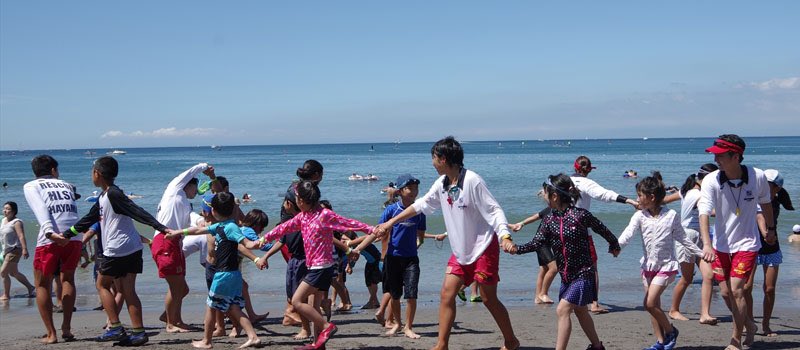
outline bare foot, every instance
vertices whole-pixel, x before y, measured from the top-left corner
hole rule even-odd
[[[548,297],[550,296],[545,295],[541,295],[536,298],[536,303],[539,304],[553,304],[554,302],[553,300]]]
[[[394,328],[396,325],[396,323],[390,320],[387,320],[385,323],[384,327],[388,329]]]
[[[448,350],[448,348],[449,347],[445,346],[440,345],[437,341],[437,344],[429,350]]]
[[[235,327],[233,327],[231,331],[228,335],[228,337],[232,338],[236,338],[236,337],[240,336],[240,330]]]
[[[335,310],[338,312],[344,312],[352,310],[352,304],[344,304],[342,305]]]
[[[594,306],[589,310],[593,313],[596,314],[604,314],[609,312],[608,310],[598,305],[599,306]]]
[[[258,338],[254,338],[250,339],[247,339],[249,340],[237,348],[241,349],[253,346],[256,346],[261,344],[261,340]]]
[[[772,331],[768,324],[766,325],[762,324],[763,333],[762,334],[767,337],[777,337],[778,335],[776,332]]]
[[[757,332],[757,326],[754,321],[750,320],[750,321],[746,326],[747,331],[746,334],[744,341],[742,343],[742,348],[745,349],[750,347],[753,343],[755,339],[755,335]]]
[[[405,336],[411,339],[418,339],[421,337],[411,329],[407,327],[404,327],[404,332]]]
[[[282,325],[285,326],[299,326],[301,325],[301,321],[293,318],[287,315],[286,314],[283,318]]]
[[[383,336],[390,337],[395,336],[398,331],[399,331],[400,327],[400,325],[399,324],[395,324],[395,325],[387,330],[386,331],[383,335]]]
[[[363,309],[375,309],[380,307],[381,306],[377,303],[367,303],[360,308]]]
[[[208,349],[212,348],[212,344],[209,342],[207,343],[203,340],[193,340],[192,342],[192,346],[195,348]]]
[[[385,326],[386,320],[385,322],[384,316],[383,314],[377,313],[375,315],[375,319],[381,326]]]
[[[0,301],[8,301],[10,299],[8,295],[2,295],[4,296],[0,296]]]
[[[676,320],[684,321],[688,321],[689,319],[683,315],[682,314],[680,311],[670,311],[668,314],[671,319]]]
[[[221,337],[226,335],[225,330],[223,329],[216,328],[212,334],[212,337]]]
[[[293,336],[293,339],[298,340],[305,340],[309,338],[309,334],[306,330],[302,329],[301,330],[301,331],[297,333],[297,334]]]
[[[53,344],[58,342],[57,337],[54,333],[53,335],[46,335],[41,338],[40,341],[43,344]]]
[[[705,318],[701,317],[701,318],[699,321],[700,324],[709,325],[718,325],[716,324],[720,321],[716,318],[712,317]]]
[[[510,341],[505,341],[504,346],[500,348],[502,349],[500,350],[515,350],[519,348],[520,344],[519,339],[515,338]]]
[[[183,328],[178,326],[172,325],[167,325],[166,330],[167,333],[186,333],[191,332],[191,329]]]

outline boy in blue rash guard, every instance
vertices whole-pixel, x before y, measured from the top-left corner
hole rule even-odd
[[[394,335],[400,329],[400,297],[404,294],[407,301],[407,308],[406,323],[403,331],[406,337],[414,339],[421,337],[412,330],[415,313],[420,271],[418,253],[418,238],[424,237],[426,226],[426,217],[422,212],[412,217],[394,225],[388,240],[388,247],[384,263],[383,286],[384,292],[391,293],[391,312],[396,321],[392,327],[386,331],[386,335]],[[384,223],[396,216],[413,203],[418,194],[419,180],[409,174],[405,174],[398,177],[395,185],[401,200],[386,207],[379,222]],[[372,235],[368,235],[364,240],[354,251],[359,253],[362,248],[370,244],[376,238]]]
[[[248,340],[238,348],[244,348],[257,345],[261,342],[247,317],[240,311],[246,305],[242,293],[243,280],[239,267],[239,248],[240,244],[249,249],[257,249],[259,246],[258,242],[247,239],[233,220],[235,205],[233,194],[222,192],[214,196],[211,203],[212,214],[219,221],[204,228],[198,227],[187,228],[182,231],[184,235],[211,234],[215,237],[216,272],[206,302],[208,306],[204,322],[204,339],[192,341],[192,346],[198,348],[212,348],[211,340],[214,329],[214,317],[211,308],[227,313],[232,320],[236,320],[247,334]],[[165,238],[170,238],[180,235],[181,231],[171,231]],[[253,259],[258,263],[259,258]]]

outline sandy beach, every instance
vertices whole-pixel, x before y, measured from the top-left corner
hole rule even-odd
[[[328,344],[327,349],[428,349],[436,343],[438,314],[435,303],[427,303],[417,313],[415,329],[423,338],[414,340],[400,336],[382,337],[383,329],[372,318],[373,310],[357,310],[349,314],[334,315],[333,320],[339,327],[339,331]],[[614,306],[614,312],[593,316],[596,328],[607,349],[640,349],[654,343],[648,315],[639,308]],[[481,304],[459,303],[458,313],[451,340],[451,349],[485,349],[500,348],[502,338],[491,317]],[[527,306],[511,301],[509,311],[516,333],[522,344],[521,349],[553,349],[555,345],[556,323],[554,306]],[[699,325],[696,321],[698,314],[686,313],[695,320],[673,322],[681,331],[678,347],[688,349],[723,349],[731,332],[730,316],[719,311],[720,323],[716,326]],[[32,311],[10,316],[6,312],[0,319],[0,337],[5,349],[41,349],[37,338],[43,334],[43,327],[38,315]],[[110,347],[112,343],[97,343],[90,339],[100,334],[105,317],[103,312],[80,307],[73,319],[73,332],[79,341],[55,344],[46,348],[65,349],[92,349]],[[800,349],[800,315],[777,308],[771,326],[780,334],[776,337],[756,336],[755,349]],[[157,310],[145,308],[144,312],[145,322],[151,341],[143,348],[156,349],[191,349],[190,341],[201,337],[201,331],[183,334],[167,334],[157,320]],[[280,309],[271,308],[272,316],[257,326],[257,332],[267,348],[274,349],[290,349],[302,343],[291,338],[298,328],[280,326]],[[192,302],[184,305],[184,317],[200,328],[202,312],[199,298],[193,298]],[[589,343],[573,316],[573,329],[569,349],[584,349]],[[231,339],[227,338],[215,338],[215,348],[233,348],[244,342],[244,338]],[[60,314],[55,314],[57,329],[60,324]],[[123,324],[129,321],[124,310],[122,316]],[[16,298],[10,307],[25,301]]]

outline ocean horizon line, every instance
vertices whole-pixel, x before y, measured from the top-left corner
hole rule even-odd
[[[387,142],[339,142],[317,143],[297,143],[275,144],[216,144],[185,146],[122,146],[100,147],[56,148],[18,149],[6,149],[0,148],[0,152],[7,153],[12,152],[67,151],[79,150],[84,151],[102,150],[106,149],[111,150],[146,149],[188,149],[205,148],[262,147],[285,147],[308,146],[343,145],[386,145],[409,144],[426,144],[435,142],[437,140],[421,141],[407,141],[398,140]],[[630,141],[641,140],[645,141],[654,140],[682,140],[705,139],[714,139],[716,136],[687,136],[685,137],[633,137],[611,138],[591,138],[587,137],[581,138],[531,139],[510,139],[506,140],[500,139],[492,140],[488,139],[484,140],[458,140],[463,144],[477,143],[504,142],[510,143],[529,142],[558,142],[591,141],[605,140],[614,141]],[[782,138],[791,138],[800,137],[800,135],[782,135],[780,136],[741,136],[747,139]]]

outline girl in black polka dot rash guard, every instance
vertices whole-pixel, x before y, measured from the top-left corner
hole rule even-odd
[[[529,243],[505,247],[511,254],[520,254],[534,252],[543,245],[551,245],[562,280],[557,308],[558,322],[558,332],[556,349],[566,349],[570,335],[571,324],[570,315],[574,312],[592,344],[586,349],[604,349],[595,330],[587,305],[592,303],[596,293],[595,274],[589,247],[588,228],[600,235],[609,243],[609,252],[616,256],[620,248],[615,235],[601,222],[588,211],[574,206],[580,194],[568,176],[560,174],[548,177],[543,186],[551,213],[544,217],[539,230]]]

